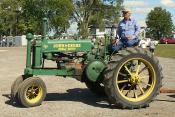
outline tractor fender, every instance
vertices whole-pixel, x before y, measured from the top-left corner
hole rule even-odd
[[[103,62],[99,60],[95,60],[95,61],[90,62],[87,66],[85,70],[86,75],[89,80],[93,82],[95,82],[100,80],[104,77],[102,77],[102,73],[106,67],[106,64]]]

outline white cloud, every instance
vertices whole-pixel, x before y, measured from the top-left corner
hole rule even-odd
[[[146,7],[147,5],[144,1],[136,0],[138,1],[134,0],[126,0],[128,1],[124,1],[124,6],[127,7]]]
[[[161,0],[161,4],[167,7],[170,7],[175,8],[175,2],[172,0]]]
[[[125,2],[124,0],[124,5],[126,8],[130,8],[131,9],[133,13],[140,14],[146,14],[150,12],[153,8],[150,4],[147,4],[149,3],[141,0],[126,0]]]
[[[134,13],[139,14],[146,14],[150,12],[150,11],[154,9],[152,8],[148,8],[150,7],[146,8],[135,8],[133,11]]]
[[[146,21],[144,20],[139,20],[138,23],[141,27],[146,27]]]

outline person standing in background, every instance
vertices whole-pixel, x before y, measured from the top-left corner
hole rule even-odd
[[[156,49],[156,44],[153,39],[151,39],[149,47],[150,52],[154,55],[155,47]]]

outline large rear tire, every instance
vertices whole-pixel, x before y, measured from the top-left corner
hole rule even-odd
[[[162,72],[162,68],[159,64],[159,62],[157,58],[156,58],[149,52],[140,48],[128,48],[125,50],[123,50],[118,54],[111,56],[111,60],[108,65],[107,69],[105,70],[104,75],[105,90],[108,97],[110,103],[116,105],[121,106],[121,108],[126,108],[131,109],[138,108],[147,107],[152,100],[159,94],[159,91],[162,85],[162,79],[163,77]]]

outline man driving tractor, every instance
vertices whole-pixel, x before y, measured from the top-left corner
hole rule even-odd
[[[140,28],[138,24],[135,19],[131,18],[131,13],[132,13],[130,9],[125,9],[121,12],[123,13],[123,18],[124,16],[123,20],[121,20],[118,26],[117,32],[117,36],[118,34],[119,39],[117,38],[113,40],[111,40],[111,44],[109,48],[112,52],[117,52],[124,47],[131,47],[138,44],[139,42],[138,36],[140,32]]]

